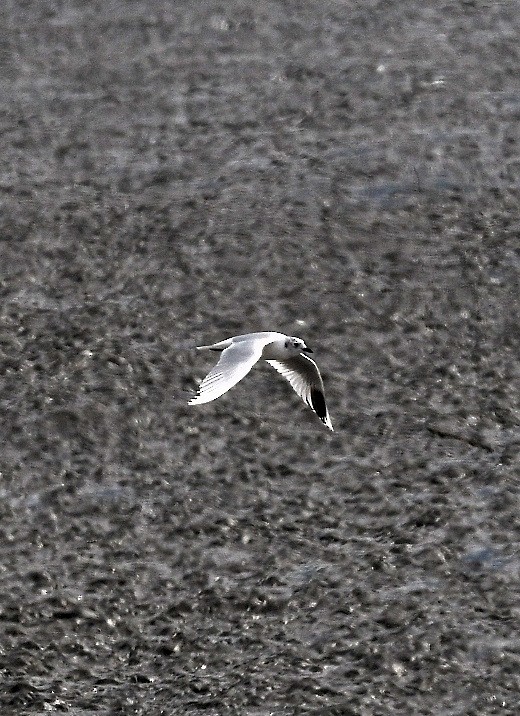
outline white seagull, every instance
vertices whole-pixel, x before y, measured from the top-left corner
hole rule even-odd
[[[197,347],[198,350],[209,350],[221,352],[219,361],[200,383],[197,393],[189,402],[190,405],[208,403],[223,395],[247,375],[254,365],[261,359],[265,360],[286,378],[295,391],[309,406],[329,429],[333,430],[325,400],[323,383],[317,364],[306,354],[313,352],[302,339],[275,332],[257,332],[229,338],[211,345]]]

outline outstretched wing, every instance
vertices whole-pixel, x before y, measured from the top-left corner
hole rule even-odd
[[[190,405],[206,403],[214,400],[222,395],[235,385],[250,371],[253,366],[261,357],[264,343],[260,341],[242,341],[231,345],[223,350],[218,362],[200,383],[197,394],[189,401]]]
[[[273,360],[266,361],[277,370],[290,384],[295,391],[311,408],[325,425],[331,430],[333,429],[329,414],[326,406],[323,383],[319,370],[315,362],[303,353],[283,361]]]

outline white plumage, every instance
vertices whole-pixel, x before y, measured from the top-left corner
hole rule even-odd
[[[213,401],[225,393],[240,381],[260,359],[264,359],[286,378],[295,391],[309,406],[329,429],[333,430],[325,400],[323,383],[317,364],[306,354],[313,352],[302,339],[275,332],[259,332],[232,337],[211,345],[197,347],[201,350],[221,351],[221,355],[218,362],[200,383],[197,394],[189,401],[190,405],[201,404]]]

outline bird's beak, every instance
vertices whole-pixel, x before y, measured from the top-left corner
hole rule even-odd
[[[307,346],[306,346],[301,350],[305,353],[313,353],[313,350]]]

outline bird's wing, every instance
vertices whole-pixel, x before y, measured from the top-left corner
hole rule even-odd
[[[282,361],[276,360],[267,360],[267,362],[277,370],[287,380],[298,395],[307,403],[320,419],[329,429],[333,430],[332,425],[325,401],[323,382],[318,368],[315,362],[310,358],[304,354],[300,354]]]
[[[222,351],[219,361],[200,383],[197,393],[189,402],[190,405],[199,404],[210,402],[221,396],[240,381],[260,358],[265,344],[264,341],[253,340],[233,343]]]

